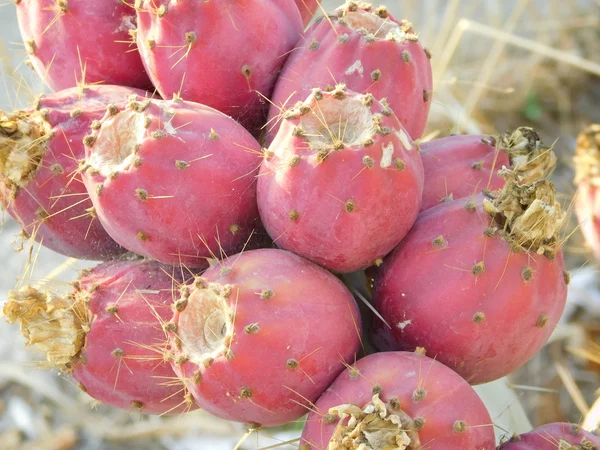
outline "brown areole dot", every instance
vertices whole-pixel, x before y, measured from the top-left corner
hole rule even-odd
[[[173,322],[168,322],[164,324],[163,325],[163,330],[167,332],[171,332],[174,333],[177,331],[178,327],[177,323]]]
[[[165,131],[161,130],[155,130],[150,133],[150,136],[154,139],[161,139],[166,137],[167,135],[167,133]]]
[[[286,367],[290,369],[295,369],[299,367],[299,363],[296,359],[292,358],[291,358],[286,361]]]
[[[245,78],[249,80],[251,76],[252,72],[252,70],[248,65],[244,65],[241,70],[241,71]]]
[[[348,42],[349,42],[350,38],[348,34],[344,33],[338,37],[338,43],[344,44]]]
[[[194,384],[197,385],[201,383],[202,379],[202,374],[200,370],[198,368],[193,374],[192,379]]]
[[[148,236],[144,231],[140,230],[139,230],[136,235],[136,238],[141,241],[146,241],[148,240]]]
[[[291,221],[295,221],[299,218],[299,214],[297,210],[293,209],[289,212],[288,216]]]
[[[372,395],[376,395],[377,394],[381,396],[382,390],[382,386],[379,384],[374,384],[372,388]]]
[[[374,166],[374,162],[373,158],[367,155],[365,155],[364,157],[363,155],[362,161],[363,165],[367,167],[367,168],[371,168]]]
[[[412,60],[411,54],[407,50],[403,50],[401,54],[401,56],[402,60],[406,63],[410,63]]]
[[[418,402],[422,400],[426,397],[427,393],[427,391],[423,388],[417,388],[417,389],[413,391],[413,393],[412,397],[414,402]]]
[[[175,163],[176,168],[180,170],[184,170],[188,168],[191,165],[187,162],[182,160],[176,160]]]
[[[327,425],[332,425],[336,423],[339,420],[337,415],[327,413],[322,416],[322,422]]]
[[[546,326],[549,320],[549,316],[548,316],[545,314],[540,314],[540,315],[537,321],[536,325],[538,328],[542,328]]]
[[[242,386],[240,389],[240,397],[244,398],[248,398],[252,397],[253,394],[251,389],[248,387]]]
[[[132,407],[140,410],[144,408],[144,404],[142,401],[138,400],[133,400],[132,399],[131,404]]]
[[[113,304],[106,307],[105,310],[108,314],[112,315],[116,315],[118,311],[118,310],[117,306]]]
[[[472,163],[471,167],[476,170],[481,170],[483,166],[483,162],[481,161],[477,161],[473,163]]]
[[[256,323],[253,323],[246,325],[244,328],[245,333],[250,334],[257,334],[260,329],[259,325]]]
[[[424,102],[428,102],[431,100],[432,92],[431,90],[423,90],[423,100]]]
[[[439,235],[439,236],[434,239],[433,239],[432,243],[433,247],[442,248],[440,247],[445,247],[447,244],[447,242],[443,236],[444,235]]]
[[[529,266],[527,266],[523,268],[521,272],[521,276],[524,281],[528,281],[531,280],[533,273],[533,269]]]
[[[454,422],[453,427],[453,431],[457,433],[462,433],[466,431],[467,429],[467,425],[465,421],[463,420],[458,420]]]
[[[50,171],[54,174],[58,175],[64,173],[64,169],[63,168],[60,164],[56,163],[50,166]]]
[[[381,71],[378,69],[377,69],[373,71],[370,76],[371,76],[372,81],[376,82],[377,81],[380,79],[381,75]]]
[[[401,406],[399,399],[396,397],[394,396],[389,399],[388,404],[391,410],[400,410]]]
[[[472,271],[473,275],[477,276],[484,272],[485,270],[485,266],[483,261],[481,261],[479,262],[473,266]]]
[[[475,313],[472,319],[473,323],[478,324],[479,324],[485,321],[485,314],[482,312],[478,312],[476,313]]]
[[[569,285],[571,281],[571,275],[570,271],[566,270],[562,272],[564,273],[563,274],[565,285]]]
[[[232,224],[229,228],[229,232],[233,235],[237,234],[241,229],[241,227],[237,224]]]
[[[148,192],[144,189],[140,188],[136,188],[135,191],[136,198],[137,197],[142,201],[146,201],[148,198]]]
[[[83,139],[83,144],[87,147],[92,147],[94,144],[96,140],[96,137],[92,135],[86,135]]]
[[[111,351],[111,355],[115,357],[123,357],[124,355],[124,353],[122,349],[120,348],[115,348],[115,349]]]
[[[263,289],[260,294],[260,298],[264,300],[269,299],[273,297],[274,293],[272,290],[268,289]]]
[[[469,201],[465,204],[465,209],[469,212],[474,212],[476,209],[476,207],[474,203],[475,202]]]
[[[314,51],[318,49],[320,45],[320,42],[313,38],[308,47],[308,48],[310,51]]]
[[[345,202],[345,211],[349,213],[353,212],[356,208],[355,202],[354,201],[350,199]]]

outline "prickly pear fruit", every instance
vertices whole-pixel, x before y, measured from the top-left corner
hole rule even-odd
[[[261,146],[242,126],[229,117],[207,106],[179,100],[169,101],[132,98],[126,108],[111,108],[90,135],[85,138],[87,167],[83,176],[99,219],[113,239],[130,251],[170,264],[184,264],[190,267],[206,267],[206,259],[223,253],[230,254],[240,250],[259,224],[256,200],[256,173],[260,164]]]
[[[574,207],[582,233],[590,249],[598,262],[600,260],[600,191],[598,187],[600,183],[600,125],[596,124],[589,126],[578,135],[575,162],[576,171],[575,180],[578,189],[575,196]]]
[[[495,446],[493,423],[483,403],[469,384],[454,372],[435,360],[421,354],[404,352],[389,352],[369,355],[361,359],[341,373],[311,409],[301,439],[299,450],[381,450],[385,449],[404,450],[464,450],[468,449],[493,450]]]
[[[279,125],[278,117],[281,110],[294,106],[295,102],[304,100],[315,85],[324,89],[329,85],[343,83],[356,92],[373,94],[377,99],[385,99],[413,139],[419,138],[424,130],[431,102],[432,86],[432,74],[428,54],[419,43],[410,23],[404,20],[398,22],[383,6],[375,9],[366,3],[351,1],[335,10],[333,14],[310,27],[302,41],[290,56],[279,78],[271,99],[274,104],[270,107],[267,139],[270,143],[277,132]]]
[[[488,382],[509,374],[529,360],[542,346],[555,328],[565,306],[568,276],[564,269],[560,233],[566,214],[556,200],[554,185],[546,180],[521,185],[520,178],[514,171],[505,170],[506,183],[501,191],[441,204],[420,214],[413,228],[392,254],[387,257],[375,279],[374,304],[385,320],[374,323],[376,345],[380,350],[426,348],[428,354],[456,371],[472,384]]]
[[[266,112],[266,102],[261,95],[269,97],[281,66],[301,35],[303,26],[299,11],[293,0],[239,0],[209,1],[136,0],[138,23],[137,39],[142,58],[152,81],[163,98],[170,98],[176,93],[186,100],[197,102],[210,106],[231,116],[247,126],[254,125]]]
[[[188,289],[182,290],[182,296],[175,304],[176,314],[168,325],[176,352],[172,365],[199,405],[211,414],[230,420],[269,426],[279,425],[300,418],[343,369],[345,364],[353,362],[360,347],[361,323],[357,306],[351,294],[337,278],[318,266],[292,253],[275,249],[259,249],[232,256],[207,271]]]
[[[319,8],[319,0],[295,0],[297,6],[300,12],[303,21],[304,27],[308,24],[313,17],[316,12]]]
[[[476,135],[456,135],[430,141],[421,145],[421,156],[423,161],[425,180],[421,211],[428,209],[442,202],[466,197],[482,190],[498,190],[504,185],[504,179],[497,173],[503,166],[510,167],[523,177],[523,182],[528,183],[548,176],[552,173],[548,168],[556,165],[556,155],[541,140],[538,134],[531,128],[521,127],[511,132],[498,136]]]
[[[50,366],[72,374],[82,390],[97,400],[118,408],[140,410],[144,413],[157,414],[181,412],[195,407],[192,399],[177,380],[170,364],[163,355],[167,340],[161,325],[172,317],[173,289],[182,279],[178,270],[152,261],[132,260],[104,262],[84,274],[74,283],[75,289],[72,294],[61,297],[48,292],[42,292],[28,286],[16,291],[9,292],[9,299],[3,310],[9,323],[18,322],[28,344],[45,353]]]
[[[524,434],[515,436],[503,444],[499,446],[498,450],[595,450],[600,449],[600,437],[584,430],[579,425],[564,423],[554,423],[544,425]]]
[[[84,0],[15,0],[19,25],[31,65],[46,84],[54,91],[75,87],[85,82],[130,86],[144,89],[152,87],[150,81],[145,71],[139,54],[136,50],[135,36],[136,20],[135,11],[123,1],[107,0],[90,1]]]
[[[145,95],[142,91],[123,87],[106,85],[73,88],[42,96],[34,107],[9,113],[0,111],[0,198],[4,207],[23,229],[26,236],[32,236],[45,246],[61,254],[82,259],[106,259],[124,252],[109,236],[98,221],[90,199],[78,173],[78,162],[84,158],[83,138],[93,121],[102,118],[108,105],[126,101],[131,94]]]
[[[375,100],[371,94],[357,94],[340,85],[328,93],[316,88],[306,101],[285,112],[283,122],[278,134],[266,153],[258,181],[258,203],[263,225],[279,247],[292,251],[335,272],[352,272],[369,266],[392,250],[409,230],[418,213],[423,187],[423,171],[420,156],[407,132],[387,105]]]

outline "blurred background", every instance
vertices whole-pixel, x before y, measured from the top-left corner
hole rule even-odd
[[[388,0],[384,2],[397,19],[405,18],[413,23],[422,44],[430,50],[435,78],[433,104],[424,141],[454,133],[498,133],[524,125],[534,127],[548,145],[552,143],[561,162],[553,177],[565,209],[569,210],[574,194],[572,158],[576,136],[584,126],[600,120],[600,0],[412,0]],[[234,449],[245,431],[242,425],[221,421],[199,411],[182,417],[159,418],[121,411],[99,405],[79,390],[73,380],[37,366],[39,356],[25,349],[18,329],[0,320],[0,449],[149,449],[153,450]],[[565,248],[566,263],[572,274],[568,305],[563,318],[548,345],[531,361],[508,379],[477,388],[491,412],[498,438],[552,421],[571,421],[591,430],[600,425],[600,297],[597,269],[577,230],[574,217],[564,234],[573,234]],[[27,242],[19,252],[18,227],[4,214],[0,236],[0,306],[11,288],[28,284],[62,292],[82,268],[93,265],[71,260]],[[0,59],[1,65],[0,110],[11,110],[28,104],[44,90],[39,80],[27,66],[12,2],[0,6]],[[251,434],[239,449],[295,448],[303,423],[299,422],[280,428]],[[342,3],[325,0],[322,5],[327,11]]]

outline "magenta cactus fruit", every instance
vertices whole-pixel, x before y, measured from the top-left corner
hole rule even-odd
[[[256,174],[260,165],[261,147],[245,129],[231,118],[209,107],[191,102],[138,99],[132,98],[126,108],[111,108],[89,136],[85,137],[87,164],[83,177],[99,219],[113,239],[130,251],[170,264],[184,264],[191,268],[207,266],[206,259],[234,253],[242,248],[256,229],[260,227],[256,202]]]
[[[357,306],[351,294],[337,278],[320,267],[286,251],[273,249],[259,249],[232,256],[207,271],[187,289],[182,290],[182,297],[175,303],[176,313],[168,328],[173,331],[172,340],[176,353],[172,364],[199,405],[209,413],[229,420],[270,426],[279,425],[300,418],[348,363],[354,362],[360,346],[361,322]]]
[[[430,107],[432,94],[432,74],[428,54],[419,43],[410,23],[404,20],[398,22],[383,6],[375,9],[366,3],[350,1],[336,10],[327,19],[323,18],[306,32],[306,36],[290,56],[279,78],[271,100],[273,104],[269,110],[268,143],[273,139],[279,126],[278,117],[282,108],[286,109],[305,99],[311,89],[317,86],[324,89],[329,85],[343,83],[356,92],[373,94],[377,99],[385,99],[409,134],[414,140],[422,136]]]
[[[32,345],[46,354],[50,366],[71,374],[81,388],[96,400],[118,408],[139,410],[149,414],[179,413],[195,407],[193,401],[176,377],[167,358],[163,355],[167,340],[162,327],[172,316],[172,290],[182,278],[178,270],[152,261],[132,260],[104,262],[81,275],[72,294],[63,297],[39,291],[29,286],[9,293],[9,299],[4,306],[4,313],[9,323],[18,322],[28,345]]]
[[[335,272],[350,272],[367,267],[390,252],[409,230],[418,213],[423,187],[423,169],[419,153],[405,130],[387,104],[376,101],[371,94],[357,94],[339,85],[328,93],[316,88],[306,101],[285,112],[280,130],[265,156],[258,181],[258,203],[263,225],[279,247],[292,251]]]
[[[90,1],[82,0],[15,0],[19,25],[29,58],[28,61],[46,84],[54,91],[70,88],[86,83],[101,83],[135,87],[144,89],[152,87],[135,44],[136,17],[134,9],[123,1],[107,0]]]
[[[428,209],[440,203],[469,196],[481,190],[495,191],[504,185],[504,180],[497,172],[505,166],[513,168],[523,178],[522,182],[529,183],[538,178],[547,177],[551,174],[548,168],[556,165],[556,157],[549,147],[545,146],[536,132],[532,128],[520,127],[512,132],[495,137],[484,135],[455,135],[437,139],[421,144],[421,156],[423,161],[425,180],[421,211]]]
[[[142,91],[116,86],[85,86],[42,96],[33,107],[9,113],[0,111],[0,198],[4,207],[23,229],[24,237],[31,236],[48,248],[65,255],[82,259],[106,259],[124,252],[109,236],[98,221],[91,201],[78,172],[78,164],[85,156],[82,140],[93,121],[102,118],[108,105],[126,101],[131,94],[145,95]]]
[[[576,424],[560,423],[550,423],[542,426],[522,435],[515,435],[508,441],[499,446],[498,450],[596,450],[600,449],[600,436],[586,431]]]
[[[574,207],[584,239],[597,261],[600,261],[600,193],[598,187],[600,183],[600,125],[594,124],[583,130],[578,136],[575,160],[575,183],[577,187],[574,203]]]
[[[560,233],[566,214],[556,200],[553,183],[545,180],[523,185],[514,171],[505,170],[506,183],[502,190],[471,198],[466,198],[442,204],[421,213],[410,232],[383,264],[375,279],[374,304],[387,323],[377,320],[374,324],[376,345],[381,350],[404,350],[425,347],[429,355],[456,371],[472,384],[488,382],[506,375],[523,365],[541,348],[557,325],[565,304],[569,275],[564,269]]]
[[[318,9],[320,4],[319,0],[295,0],[297,6],[300,12],[305,27],[310,21],[313,17]]]
[[[367,356],[346,369],[323,394],[311,409],[301,439],[299,450],[381,450],[386,449],[409,450],[464,450],[468,449],[493,450],[495,446],[493,423],[483,403],[469,384],[453,371],[433,359],[418,353],[398,352],[387,352]]]
[[[214,2],[159,0],[136,0],[138,23],[137,39],[142,58],[152,81],[163,98],[170,98],[176,93],[186,100],[197,102],[210,106],[231,116],[247,126],[253,125],[264,117],[266,102],[262,96],[269,97],[279,70],[302,33],[302,21],[298,8],[293,0],[229,0]]]

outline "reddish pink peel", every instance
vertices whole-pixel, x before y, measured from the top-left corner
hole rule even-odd
[[[87,158],[88,168],[83,177],[101,222],[113,239],[132,252],[171,264],[184,264],[191,268],[207,266],[206,259],[239,251],[260,226],[256,202],[256,173],[260,164],[261,148],[254,138],[239,124],[229,117],[209,107],[191,102],[154,100],[140,103],[133,99],[127,108],[107,113],[100,126],[87,140]]]
[[[264,160],[258,180],[258,203],[263,225],[279,247],[292,251],[335,272],[352,272],[369,266],[392,250],[409,230],[417,215],[423,188],[423,176],[421,159],[417,150],[407,133],[389,107],[373,99],[371,95],[360,95],[339,86],[331,92],[314,91],[305,102],[286,112],[282,125]]]
[[[544,344],[558,323],[565,304],[568,278],[564,271],[562,254],[556,241],[539,246],[546,255],[536,254],[540,242],[528,241],[515,231],[510,235],[502,234],[497,225],[482,208],[483,195],[472,199],[466,198],[442,204],[421,213],[410,232],[392,254],[387,257],[375,281],[374,304],[391,328],[376,320],[374,325],[377,346],[380,350],[426,348],[429,355],[453,369],[472,384],[488,382],[509,374],[529,360]],[[549,215],[539,214],[534,221],[557,227],[565,219],[554,199],[553,189],[548,182],[540,182],[540,188],[535,188]],[[509,189],[516,189],[512,180]]]
[[[360,345],[361,323],[357,306],[351,294],[338,279],[323,269],[291,253],[282,250],[262,249],[231,256],[206,272],[176,304],[178,310],[172,324],[176,331],[172,340],[178,350],[173,366],[201,407],[212,414],[230,420],[272,426],[299,419],[346,365],[354,361]]]
[[[212,107],[229,115],[249,127],[263,119],[267,104],[263,96],[269,98],[279,70],[302,33],[302,21],[297,7],[292,0],[246,0],[200,1],[146,0],[137,2],[138,32],[137,37],[141,55],[151,79],[163,98],[170,98],[176,93],[186,100],[198,102]]]
[[[464,450],[468,449],[493,450],[495,446],[493,423],[483,403],[469,384],[453,371],[435,360],[415,353],[399,352],[389,352],[370,355],[361,359],[341,373],[315,404],[308,417],[302,436],[299,450],[322,450],[334,448],[355,449],[363,448],[374,449],[391,449]],[[349,411],[343,405],[354,405],[361,409],[372,403],[373,395],[387,404],[386,416],[394,415],[402,420],[399,427],[381,418],[381,410],[376,414],[378,418],[368,416],[367,421],[373,421],[364,427],[365,432],[358,433],[354,442],[349,437],[344,446],[332,444],[331,439],[344,438],[342,426],[346,426],[349,420],[341,420],[336,411]],[[409,442],[409,447],[397,446],[399,442],[405,442]]]
[[[360,93],[371,93],[379,100],[385,98],[411,137],[417,140],[423,132],[431,102],[432,76],[428,54],[421,46],[409,23],[405,21],[398,21],[382,7],[375,10],[366,4],[351,2],[334,11],[327,19],[323,19],[311,26],[290,56],[283,69],[271,98],[273,105],[269,108],[268,143],[273,140],[279,127],[279,115],[282,109],[290,108],[298,101],[303,101],[312,88],[345,83],[348,88]]]
[[[17,0],[16,4],[19,26],[31,64],[45,83],[54,91],[70,88],[79,85],[84,82],[120,85],[145,89],[150,88],[151,84],[145,71],[134,40],[130,33],[135,32],[136,24],[135,10],[123,1],[107,0],[88,1],[84,0]]]
[[[500,189],[504,184],[504,179],[496,173],[501,167],[510,165],[507,155],[495,146],[495,140],[488,136],[482,135],[457,135],[434,140],[421,144],[421,155],[423,163],[425,180],[421,211],[431,208],[442,202],[470,196],[483,189],[494,190]]]
[[[102,118],[109,104],[124,102],[132,94],[144,95],[143,91],[117,86],[89,86],[82,90],[74,88],[42,96],[35,107],[9,114],[0,112],[0,148],[6,156],[0,158],[0,198],[10,214],[27,233],[45,246],[61,254],[82,259],[106,259],[123,253],[124,249],[111,239],[95,216],[90,199],[78,173],[79,163],[84,157],[83,136],[87,133],[92,122]]]
[[[595,450],[600,449],[600,437],[597,435],[584,430],[578,425],[565,423],[551,423],[537,428],[527,433],[514,437],[507,442],[499,446],[498,450]]]

